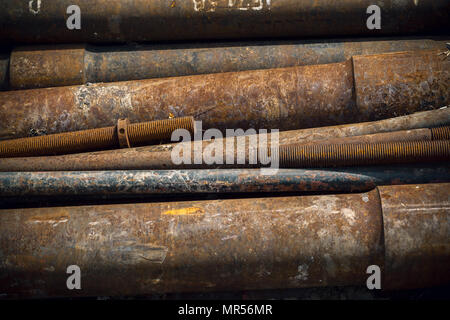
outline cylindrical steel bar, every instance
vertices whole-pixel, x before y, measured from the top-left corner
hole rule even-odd
[[[40,171],[103,170],[134,170],[151,169],[155,170],[174,169],[217,168],[226,168],[227,165],[214,164],[209,166],[202,164],[186,164],[174,165],[172,158],[175,146],[180,147],[184,145],[186,150],[191,150],[191,159],[195,159],[193,153],[196,149],[194,142],[182,142],[182,143],[127,149],[45,157],[0,158],[0,172],[17,171]],[[294,144],[298,146],[338,144],[407,141],[430,141],[434,131],[434,138],[445,137],[446,127],[427,129],[427,128],[389,132],[384,132],[370,135],[356,136],[351,135],[367,132],[386,131],[390,129],[416,127],[429,124],[438,124],[442,121],[450,121],[450,109],[443,109],[371,123],[340,126],[281,132],[279,139],[279,146],[282,147]],[[249,167],[248,148],[250,141],[250,136],[246,138],[244,149],[238,150],[237,145],[237,138],[233,137],[199,142],[203,151],[213,142],[223,150],[224,164],[228,153],[234,152],[233,159],[237,159],[238,154],[244,152],[245,164],[240,166],[235,163],[235,167]],[[326,138],[332,136],[343,136],[350,135],[342,138]],[[232,151],[228,150],[230,143],[234,146]],[[257,140],[261,139],[258,134]]]
[[[11,89],[22,89],[74,85],[89,83],[124,81],[201,74],[287,67],[341,62],[350,59],[353,55],[378,54],[389,52],[434,49],[445,50],[447,41],[442,40],[420,39],[380,40],[376,41],[332,40],[315,42],[297,41],[246,43],[216,43],[208,45],[146,45],[109,47],[77,45],[62,45],[18,47],[13,50],[10,57],[9,77],[0,77],[5,82],[0,87],[7,88],[9,83]]]
[[[144,171],[80,171],[58,172],[0,172],[0,193],[3,197],[36,196],[99,196],[106,195],[110,198],[115,196],[136,195],[192,193],[203,193],[292,192],[362,192],[369,191],[379,185],[429,183],[450,182],[450,167],[446,165],[439,165],[432,167],[424,165],[412,165],[408,166],[347,168],[339,170],[319,170],[281,169],[272,175],[263,175],[259,169],[176,170]]]
[[[361,194],[297,197],[204,201],[73,207],[0,210],[0,249],[1,261],[9,261],[0,265],[0,286],[4,294],[26,294],[48,296],[73,295],[75,291],[67,290],[66,283],[67,276],[66,269],[70,264],[79,266],[82,273],[82,291],[77,295],[119,295],[167,292],[258,289],[357,284],[365,283],[367,266],[373,264],[381,265],[383,261],[381,207],[378,191]]]
[[[382,280],[384,288],[413,288],[446,284],[450,283],[450,196],[450,190],[448,184],[430,188],[426,185],[411,186],[402,186],[394,188],[384,187],[378,188],[382,199],[382,205],[384,228],[385,250],[385,269],[389,271]]]
[[[0,210],[0,258],[8,263],[0,264],[0,285],[6,297],[31,296],[64,296],[133,295],[163,292],[238,290],[343,285],[365,285],[368,276],[366,272],[368,265],[379,265],[383,271],[382,278],[388,279],[395,274],[396,281],[385,285],[391,287],[404,280],[411,286],[421,286],[441,275],[440,284],[448,283],[449,255],[449,184],[430,184],[409,186],[391,186],[365,193],[315,196],[225,200],[85,206]],[[400,206],[428,214],[408,215],[407,220],[415,225],[384,223],[381,216],[397,218],[396,214],[382,213],[382,208],[393,208],[403,215]],[[82,291],[68,290],[66,286],[68,265],[77,265],[81,271]],[[411,272],[402,273],[401,270],[411,270],[410,259],[412,244],[428,243],[414,247],[414,256],[422,258],[420,264],[435,267],[421,269],[417,264]],[[408,234],[408,245],[404,247],[401,242],[383,238],[383,233],[389,237]],[[419,225],[440,226],[427,228],[425,232],[409,232]],[[390,255],[393,250],[396,254],[393,260]],[[435,234],[429,237],[431,228]]]
[[[0,141],[0,157],[36,156],[62,154],[91,151],[102,149],[114,149],[120,147],[127,147],[170,141],[171,136],[173,131],[177,129],[186,129],[190,134],[194,134],[194,120],[191,116],[190,117],[177,118],[140,123],[128,124],[127,120],[119,120],[117,126],[56,134]],[[123,146],[121,140],[122,135],[125,141]],[[118,127],[122,125],[123,123],[124,127]]]
[[[290,0],[254,0],[246,1],[224,0],[178,0],[174,1],[142,0],[127,1],[95,0],[64,0],[54,1],[36,0],[26,1],[4,0],[2,4],[3,8],[0,14],[0,41],[35,42],[115,42],[239,38],[296,37],[311,37],[337,35],[371,35],[414,34],[428,32],[441,32],[449,29],[449,16],[450,8],[447,0],[396,1],[392,0],[313,0],[304,1]],[[367,28],[367,8],[372,5],[378,5],[381,11],[381,29],[371,29]],[[80,29],[75,29],[76,11],[70,11],[74,4],[79,7]]]
[[[338,172],[311,170],[280,170],[274,175],[262,175],[259,169],[250,169],[218,170],[178,170],[156,171],[80,171],[58,172],[0,172],[0,195],[5,196],[29,196],[74,195],[92,196],[97,195],[106,195],[110,196],[119,195],[159,194],[178,193],[209,193],[250,192],[343,191],[341,192],[367,191],[372,189],[377,185],[367,176]]]
[[[119,118],[127,118],[133,123],[167,118],[171,112],[175,117],[190,116],[203,122],[203,128],[217,128],[221,130],[239,128],[262,128],[286,130],[376,120],[446,106],[450,100],[450,60],[436,55],[441,50],[424,50],[426,51],[385,54],[376,57],[353,59],[345,62],[310,66],[213,74],[101,84],[0,92],[0,139],[27,137],[34,132],[58,133],[114,125]],[[368,66],[375,69],[386,68],[387,64],[390,70],[382,74],[367,71]],[[365,89],[370,81],[373,74],[373,89]],[[375,66],[371,59],[375,60],[379,65]]]

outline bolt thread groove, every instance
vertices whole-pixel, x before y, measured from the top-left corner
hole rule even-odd
[[[437,141],[411,141],[363,144],[345,144],[323,145],[293,145],[281,146],[279,152],[279,158],[280,166],[285,168],[290,167],[302,168],[303,167],[323,167],[344,166],[367,165],[393,163],[418,162],[423,161],[442,161],[450,159],[450,141],[446,140],[441,140]]]

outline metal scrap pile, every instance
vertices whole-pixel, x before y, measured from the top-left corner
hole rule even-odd
[[[81,296],[132,296],[159,293],[298,288],[336,286],[366,286],[370,266],[380,267],[382,290],[450,285],[450,95],[449,22],[450,4],[449,0],[393,1],[196,0],[146,1],[95,0],[25,1],[4,0],[0,14],[0,40],[5,49],[0,55],[0,294],[3,298]],[[83,290],[69,290],[66,284],[68,267],[76,265],[83,275]]]

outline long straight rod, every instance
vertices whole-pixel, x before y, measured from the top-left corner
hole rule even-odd
[[[105,195],[109,197],[131,195],[205,193],[294,192],[361,192],[368,191],[379,185],[450,182],[450,167],[446,165],[429,166],[425,165],[410,165],[408,166],[391,166],[351,168],[324,170],[281,169],[272,175],[263,175],[259,169],[175,170],[143,171],[80,171],[58,172],[0,172],[0,195],[5,196],[15,197],[22,196],[98,196]]]
[[[112,126],[121,118],[128,118],[131,123],[166,119],[172,114],[176,117],[192,116],[202,123],[202,129],[216,128],[225,133],[227,129],[270,129],[289,130],[386,119],[395,115],[404,115],[416,112],[437,109],[450,104],[450,60],[438,55],[443,50],[422,50],[371,55],[353,56],[350,60],[329,64],[201,75],[86,85],[0,92],[0,139],[27,137],[35,132],[48,134]]]
[[[164,45],[109,46],[77,45],[57,45],[18,47],[5,57],[0,56],[0,88],[22,89],[74,85],[90,83],[123,81],[214,73],[276,68],[342,62],[355,55],[388,53],[387,52],[433,49],[445,50],[447,41],[434,40],[426,39],[413,39],[361,41],[357,39],[312,41],[279,41],[248,43],[228,43]]]
[[[0,262],[0,282],[3,298],[26,297],[91,296],[118,296],[168,292],[186,292],[292,288],[349,285],[365,286],[368,278],[367,268],[373,264],[381,268],[381,288],[417,288],[450,283],[450,204],[449,200],[450,184],[413,185],[382,186],[365,193],[218,200],[55,207],[0,210]],[[66,270],[73,265],[79,266],[82,290],[68,290],[66,283],[70,275]]]
[[[381,0],[321,0],[309,1],[287,0],[178,0],[174,1],[146,0],[123,1],[117,0],[72,0],[42,1],[34,0],[30,1],[2,0],[0,41],[69,43],[78,42],[118,42],[208,39],[298,37],[310,37],[366,35],[420,34],[430,32],[441,32],[449,29],[449,4],[447,0],[409,0],[405,1]],[[370,5],[377,5],[380,12],[381,25],[376,29],[368,27],[367,21],[374,11],[367,12]],[[74,10],[73,5],[78,6],[79,12]],[[79,18],[79,29],[75,22]]]

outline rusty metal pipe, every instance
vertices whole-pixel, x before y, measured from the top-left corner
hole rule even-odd
[[[31,137],[0,141],[0,157],[36,156],[62,154],[92,151],[102,149],[113,149],[119,147],[128,147],[169,141],[174,130],[179,129],[185,129],[194,135],[194,119],[191,117],[178,118],[139,123],[129,124],[127,119],[119,120],[117,126],[94,129],[41,136]]]
[[[364,56],[356,56],[345,62],[321,65],[225,73],[88,85],[0,92],[0,139],[17,138],[29,136],[31,132],[42,131],[48,134],[114,125],[119,118],[128,118],[133,123],[167,118],[171,112],[175,117],[192,116],[197,120],[203,121],[203,128],[217,128],[224,131],[228,128],[258,129],[262,128],[286,130],[384,119],[389,117],[442,107],[450,103],[450,60],[438,56],[440,49]]]
[[[386,274],[382,281],[384,289],[404,288],[415,288],[444,285],[450,283],[450,229],[450,191],[449,184],[433,185],[417,185],[401,186],[396,188],[382,187],[378,188],[381,199],[384,226],[385,252],[385,266]]]
[[[15,47],[4,66],[9,68],[9,76],[0,77],[0,88],[23,89],[75,85],[90,83],[123,81],[225,72],[229,72],[341,62],[350,59],[353,55],[374,54],[398,51],[408,51],[430,49],[445,50],[447,41],[442,41],[427,39],[413,39],[361,41],[361,39],[352,40],[290,41],[244,43],[216,43],[204,45],[195,44],[171,45],[103,46],[81,45],[60,45]]]
[[[300,1],[292,0],[252,0],[248,1],[220,0],[193,0],[160,1],[136,0],[129,2],[105,0],[70,0],[48,1],[26,1],[4,0],[2,4],[0,36],[0,41],[5,42],[57,43],[90,42],[116,42],[246,38],[311,37],[361,35],[373,35],[417,34],[449,30],[449,3],[445,0],[398,1],[390,0],[342,0],[338,2],[331,0]],[[378,30],[369,30],[365,22],[369,16],[366,11],[370,5],[378,5],[382,12],[382,27]],[[65,13],[70,5],[78,5],[81,12],[80,30],[71,30],[66,25],[66,20],[72,15]]]
[[[375,264],[382,268],[382,278],[386,287],[393,287],[434,285],[439,276],[439,284],[449,284],[450,252],[449,194],[450,183],[406,186],[386,186],[366,193],[312,196],[222,200],[85,206],[0,210],[0,257],[5,263],[0,264],[0,287],[7,298],[21,297],[96,296],[134,295],[166,292],[240,290],[345,285],[366,285],[367,267]],[[81,271],[82,291],[68,290],[66,286],[68,265],[78,265]],[[406,234],[410,236],[406,247],[395,238]],[[412,257],[416,263],[411,266]]]
[[[421,165],[412,166],[363,168],[334,170],[279,169],[274,175],[262,175],[259,169],[178,170],[144,171],[80,171],[58,172],[0,172],[0,193],[2,197],[37,196],[100,196],[105,195],[110,198],[115,196],[190,193],[235,193],[256,192],[260,193],[269,192],[360,192],[369,191],[377,185],[450,182],[450,167],[444,165],[432,167]]]
[[[362,133],[393,130],[400,128],[413,128],[435,124],[450,123],[450,109],[446,108],[376,122],[339,126],[281,132],[279,139],[280,147],[291,145],[306,146],[311,145],[361,143],[404,141],[427,141],[443,137],[447,131],[446,127],[434,129],[425,128],[390,132],[383,132],[370,135],[354,136]],[[177,144],[160,145],[137,148],[56,156],[45,157],[21,158],[0,158],[0,172],[17,171],[51,171],[114,170],[135,170],[152,169],[156,170],[173,169],[187,169],[204,168],[204,165],[173,165],[171,154],[175,146],[181,146]],[[227,145],[231,142],[234,146],[234,159],[237,159],[238,150],[236,146],[237,140],[236,136],[214,140],[215,144],[221,145],[224,151],[224,160],[228,154]],[[195,147],[194,142],[182,142],[188,149],[194,151]],[[203,150],[214,141],[201,141]],[[219,168],[227,166],[217,165],[210,165],[208,168]],[[248,154],[245,155],[246,163],[243,167],[248,167]],[[245,146],[249,146],[249,138],[247,138]],[[329,138],[337,135],[343,138]],[[248,152],[248,148],[243,151]]]

